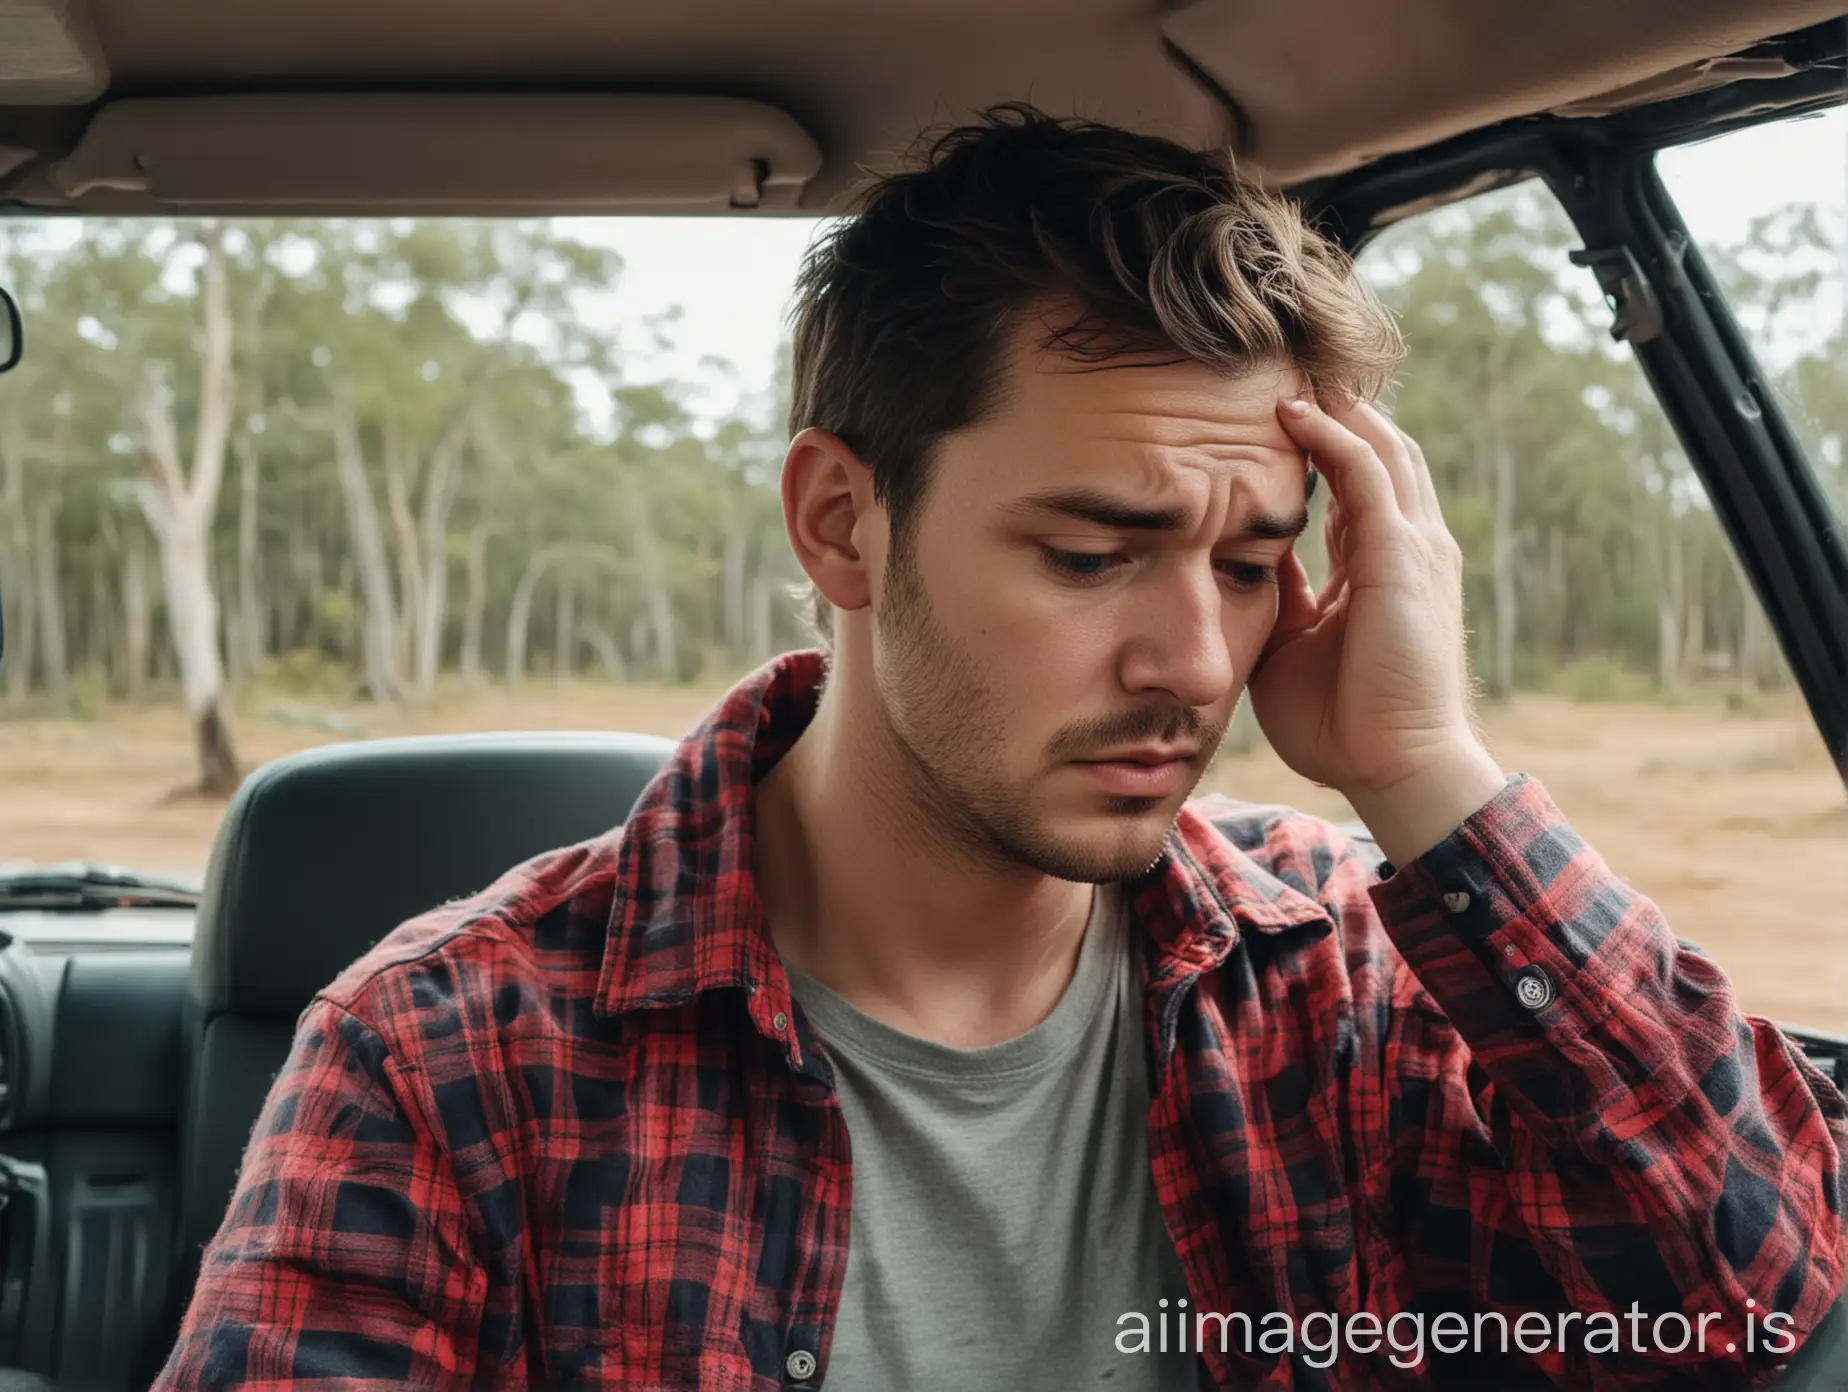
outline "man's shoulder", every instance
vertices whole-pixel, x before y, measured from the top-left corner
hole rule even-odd
[[[1221,870],[1254,883],[1254,894],[1294,908],[1271,919],[1304,928],[1324,923],[1331,930],[1314,956],[1287,954],[1268,958],[1274,969],[1288,973],[1314,969],[1357,1001],[1392,1002],[1406,983],[1402,956],[1390,939],[1374,898],[1374,890],[1389,868],[1371,832],[1358,820],[1332,820],[1285,804],[1247,802],[1214,793],[1189,802],[1199,837],[1215,838],[1243,855],[1223,861]]]
[[[511,1002],[546,998],[559,1005],[595,996],[619,881],[618,856],[622,827],[591,840],[542,853],[509,869],[477,893],[435,906],[395,927],[338,975],[316,998],[354,1016],[388,1038],[415,1037],[433,1015],[459,1015],[464,1020],[491,1020],[508,1012]]]

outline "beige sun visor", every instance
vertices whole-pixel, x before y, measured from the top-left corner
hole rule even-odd
[[[52,169],[51,179],[73,203],[90,211],[220,211],[338,214],[531,211],[700,214],[793,208],[823,162],[819,145],[793,118],[776,108],[743,99],[678,95],[422,94],[286,94],[126,100],[104,105],[71,155]]]
[[[1239,110],[1242,151],[1263,168],[1289,181],[1342,171],[1386,153],[1410,149],[1505,120],[1564,108],[1590,115],[1669,93],[1650,90],[1668,74],[1668,86],[1696,90],[1707,75],[1700,65],[1773,37],[1848,13],[1848,0],[1561,0],[1539,5],[1421,0],[1398,4],[1329,0],[1296,0],[1288,5],[1239,0],[1202,0],[1167,16],[1163,28],[1170,42],[1235,98]],[[1717,76],[1768,76],[1767,70]]]
[[[55,105],[84,103],[99,97],[107,86],[108,72],[90,18],[75,0],[0,0],[0,91],[10,103]]]

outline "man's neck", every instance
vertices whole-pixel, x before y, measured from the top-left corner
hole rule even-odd
[[[791,966],[835,991],[868,1015],[906,1033],[959,1047],[978,1047],[1019,1036],[1048,1016],[1070,982],[1093,901],[1094,887],[1057,880],[1025,867],[986,863],[923,815],[901,751],[864,721],[845,718],[839,687],[831,686],[808,730],[755,789],[755,882],[776,946]]]

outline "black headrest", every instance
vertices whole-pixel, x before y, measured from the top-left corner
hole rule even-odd
[[[593,838],[626,821],[633,805],[676,747],[671,740],[641,735],[522,733],[379,740],[319,748],[277,760],[253,772],[231,802],[212,851],[192,951],[192,990],[204,1010],[292,1023],[316,993],[399,923],[448,901],[476,893],[512,867],[542,852]]]

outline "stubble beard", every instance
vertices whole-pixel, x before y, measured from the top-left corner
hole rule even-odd
[[[886,660],[874,664],[880,703],[898,755],[900,788],[892,790],[919,818],[917,834],[950,841],[969,860],[1001,871],[1027,868],[1064,881],[1098,884],[1125,881],[1145,873],[1158,859],[1179,808],[1157,834],[1148,829],[1149,816],[1162,799],[1114,797],[1104,804],[1124,833],[1114,845],[1100,846],[1057,834],[1035,815],[1028,792],[995,771],[1010,766],[1001,704],[978,664],[937,621],[908,549],[896,540],[884,584],[880,625]],[[1181,708],[1067,728],[1054,737],[1047,754],[1069,757],[1143,739],[1196,735],[1203,748],[1215,749],[1225,729],[1212,730],[1191,710]]]

